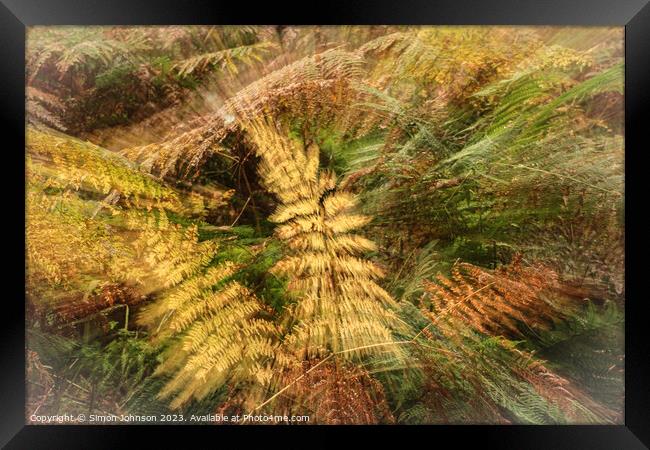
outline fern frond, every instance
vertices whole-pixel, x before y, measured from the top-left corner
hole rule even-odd
[[[427,315],[439,326],[449,332],[455,326],[462,323],[480,332],[492,335],[522,336],[522,325],[532,330],[539,329],[547,329],[555,322],[570,313],[573,304],[562,297],[558,276],[552,271],[543,267],[523,267],[517,259],[511,265],[498,269],[493,273],[468,264],[456,264],[452,269],[452,278],[438,277],[437,283],[425,282],[425,289],[428,294],[425,303],[429,309]]]
[[[294,383],[274,405],[273,412],[289,416],[303,414],[309,415],[311,424],[325,424],[329,425],[394,423],[394,419],[388,405],[382,385],[363,369],[349,364],[318,360],[312,360],[297,364],[283,375],[283,384]]]
[[[166,288],[154,303],[142,309],[137,320],[152,330],[157,340],[171,340],[163,362],[157,369],[156,374],[170,376],[158,396],[162,399],[171,399],[170,408],[178,408],[193,400],[200,400],[213,393],[228,380],[238,383],[252,383],[261,389],[269,382],[271,375],[270,363],[274,360],[277,344],[277,330],[274,324],[265,318],[269,313],[251,291],[236,281],[228,281],[238,268],[235,264],[227,262],[214,266],[210,266],[219,244],[211,240],[199,242],[196,227],[183,228],[170,222],[162,210],[158,218],[144,217],[149,224],[135,246],[154,277]],[[142,217],[132,216],[131,227],[141,227]]]
[[[65,132],[66,128],[62,121],[61,117],[64,107],[60,100],[56,96],[49,94],[31,86],[26,86],[25,92],[26,94],[26,102],[25,109],[27,122],[35,125],[42,124],[53,127],[58,130]]]
[[[383,273],[376,265],[357,256],[373,246],[370,241],[350,233],[368,222],[370,218],[351,213],[357,201],[351,194],[336,192],[334,175],[328,172],[319,172],[317,147],[313,144],[305,148],[275,130],[272,126],[259,121],[253,121],[246,126],[261,158],[259,172],[266,187],[278,197],[280,205],[273,218],[282,224],[277,229],[277,235],[289,245],[291,253],[277,263],[273,270],[290,278],[289,287],[299,299],[290,312],[294,323],[291,334],[285,342],[293,351],[310,358],[321,357],[332,352],[345,351],[345,357],[353,358],[386,350],[373,345],[392,341],[392,329],[400,326],[392,310],[396,302],[372,280],[381,277]]]
[[[172,398],[171,407],[177,408],[192,400],[200,400],[225,384],[229,379],[231,383],[251,383],[262,388],[270,382],[272,374],[270,366],[278,352],[277,329],[270,321],[263,319],[264,309],[254,295],[240,284],[234,282],[224,287],[199,297],[193,297],[189,305],[177,311],[168,310],[169,320],[163,329],[179,337],[167,351],[168,356],[156,371],[158,375],[169,374],[173,375],[158,394],[160,398]]]
[[[26,142],[27,150],[33,162],[46,171],[51,167],[56,170],[47,172],[50,184],[55,184],[60,188],[84,189],[106,195],[115,190],[121,195],[133,198],[137,203],[139,199],[153,201],[156,205],[172,207],[179,200],[173,191],[135,168],[125,159],[102,148],[67,136],[39,130],[30,126],[27,130]]]
[[[220,154],[230,156],[230,151],[222,145],[222,141],[231,133],[235,131],[234,125],[225,125],[223,120],[214,119],[218,124],[213,123],[209,126],[200,126],[192,130],[171,138],[160,143],[154,143],[142,146],[124,148],[121,152],[125,157],[137,163],[144,170],[160,177],[171,175],[181,178],[193,178],[200,173],[201,166],[211,155]]]
[[[214,66],[220,66],[221,69],[226,70],[232,74],[238,74],[237,63],[249,65],[255,61],[262,62],[262,55],[267,53],[275,47],[274,43],[266,42],[260,42],[250,45],[246,45],[219,50],[215,52],[205,53],[186,59],[175,64],[174,67],[178,72],[179,76],[185,77],[194,73],[204,71],[209,67]]]

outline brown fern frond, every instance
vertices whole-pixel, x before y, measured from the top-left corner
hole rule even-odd
[[[311,126],[325,127],[328,123],[344,130],[355,123],[355,109],[350,107],[353,92],[350,82],[359,78],[363,73],[363,59],[357,54],[337,49],[332,49],[312,56],[306,57],[272,72],[247,86],[230,97],[218,111],[199,118],[193,121],[193,126],[186,126],[177,134],[168,138],[162,142],[127,148],[121,151],[126,157],[139,163],[142,168],[159,176],[172,175],[183,178],[190,178],[196,175],[209,156],[219,152],[233,159],[223,142],[230,136],[237,135],[240,140],[246,140],[246,136],[240,136],[241,125],[260,115],[273,116],[280,121],[282,117],[299,118],[304,124],[305,133],[309,135]]]
[[[531,384],[537,393],[551,404],[560,409],[570,423],[589,423],[595,420],[607,423],[620,423],[622,419],[621,411],[615,411],[599,403],[580,389],[571,381],[548,369],[542,362],[534,360],[525,370],[519,370],[520,376]]]
[[[322,424],[333,425],[394,423],[394,418],[388,406],[382,385],[361,368],[342,361],[314,359],[300,363],[284,373],[282,378],[284,384],[293,384],[273,406],[273,414],[294,415],[309,415],[309,424]]]
[[[452,269],[451,279],[440,275],[435,283],[424,281],[426,294],[422,297],[426,314],[431,318],[432,322],[446,332],[452,332],[454,324],[462,323],[480,332],[491,335],[520,336],[524,327],[532,330],[549,328],[553,323],[569,314],[577,303],[564,295],[557,274],[549,268],[542,266],[524,266],[518,258],[509,265],[490,271],[465,263],[457,263]]]
[[[25,109],[27,122],[33,124],[42,124],[53,127],[58,130],[65,131],[66,127],[62,122],[61,116],[63,112],[64,107],[60,99],[53,95],[31,86],[26,86],[25,92],[26,94],[26,105]]]
[[[229,150],[223,146],[222,142],[229,135],[236,132],[237,126],[233,123],[227,125],[219,116],[215,115],[209,124],[200,126],[159,143],[152,143],[144,146],[130,147],[124,149],[120,152],[127,158],[138,163],[141,168],[160,177],[170,175],[180,178],[193,178],[197,176],[203,163],[211,156],[219,153],[232,158]]]

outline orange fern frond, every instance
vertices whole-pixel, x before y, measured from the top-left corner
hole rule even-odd
[[[456,264],[452,269],[451,279],[440,275],[435,282],[424,281],[426,293],[422,296],[425,312],[436,326],[451,333],[452,324],[461,322],[479,332],[491,335],[520,336],[524,327],[534,330],[548,328],[555,321],[568,315],[576,303],[562,294],[561,284],[555,272],[543,266],[523,266],[517,258],[512,264],[490,271],[465,263]]]

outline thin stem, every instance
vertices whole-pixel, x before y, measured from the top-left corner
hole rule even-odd
[[[230,227],[234,227],[234,226],[240,218],[249,202],[251,200],[251,196],[249,196],[242,209],[237,217],[234,221],[230,226]]]

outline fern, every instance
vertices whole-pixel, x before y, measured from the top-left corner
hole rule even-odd
[[[496,335],[521,336],[524,329],[546,329],[555,321],[570,313],[573,305],[562,296],[560,283],[555,273],[543,267],[522,267],[520,261],[517,260],[509,266],[500,268],[491,273],[469,264],[457,264],[452,269],[452,280],[439,275],[436,283],[425,282],[425,287],[430,297],[424,301],[430,311],[429,316],[442,327],[445,323],[452,328],[444,328],[450,333],[457,324],[456,320],[460,320],[480,332]]]
[[[335,175],[329,172],[318,172],[319,149],[313,144],[305,149],[262,122],[250,124],[248,129],[262,159],[260,173],[267,188],[277,196],[281,204],[270,219],[281,224],[277,229],[277,234],[288,246],[291,253],[276,264],[273,271],[290,276],[289,288],[298,296],[298,301],[289,313],[294,323],[291,335],[287,340],[288,345],[308,357],[321,357],[333,352],[346,352],[345,357],[355,357],[384,350],[376,345],[391,343],[391,327],[399,326],[393,311],[396,302],[374,280],[383,275],[377,266],[356,256],[375,248],[371,241],[351,233],[368,222],[370,218],[352,213],[355,202],[354,196],[344,192],[336,192]]]
[[[156,350],[134,333],[121,330],[108,345],[104,345],[83,343],[75,340],[31,330],[27,337],[31,347],[35,349],[30,355],[30,373],[27,380],[27,393],[32,405],[37,408],[39,414],[96,414],[114,417],[132,412],[127,406],[132,397],[136,395],[140,385],[151,373],[155,364]],[[48,383],[49,389],[41,396],[43,380]]]
[[[215,119],[208,125],[203,125],[162,142],[141,146],[124,148],[121,152],[125,157],[138,163],[141,168],[160,177],[171,175],[180,178],[195,178],[200,172],[202,166],[211,156],[221,154],[232,158],[231,152],[222,143],[230,134],[236,132],[235,124],[226,125],[223,120]]]
[[[228,150],[226,142],[230,137],[239,135],[240,123],[264,111],[291,120],[302,116],[302,128],[307,134],[312,124],[322,128],[327,121],[345,129],[352,124],[358,115],[350,114],[344,122],[339,121],[342,110],[348,110],[349,80],[360,77],[363,73],[363,61],[357,54],[334,49],[314,56],[306,57],[272,72],[247,86],[228,99],[219,110],[193,121],[189,130],[185,129],[163,142],[122,149],[123,154],[128,158],[139,163],[143,169],[161,176],[170,175],[186,178],[194,177],[212,154],[222,154],[231,158],[235,156]]]
[[[174,67],[182,78],[197,72],[203,71],[208,67],[217,65],[233,74],[237,74],[239,70],[235,63],[250,64],[254,61],[262,62],[261,56],[274,48],[273,44],[266,42],[262,42],[251,45],[229,48],[209,53],[198,55],[176,63]]]
[[[418,344],[412,347],[412,357],[417,363],[414,375],[400,377],[413,392],[414,400],[407,399],[401,406],[402,414],[398,419],[407,423],[528,423],[533,424],[599,422],[615,423],[617,419],[615,411],[595,402],[572,382],[552,371],[532,354],[518,349],[517,344],[502,337],[485,337],[476,333],[471,322],[457,322],[453,336],[444,332],[437,322],[430,323],[418,337]]]
[[[44,187],[31,181],[27,189],[26,263],[27,289],[28,298],[34,303],[36,316],[44,314],[48,321],[74,320],[96,311],[102,307],[111,307],[115,303],[137,303],[141,298],[123,285],[135,282],[138,276],[137,268],[133,268],[134,252],[127,239],[118,233],[114,234],[103,218],[93,216],[98,206],[96,202],[83,201],[69,193],[60,196],[48,195]]]
[[[27,55],[27,268],[29,409],[43,413],[229,413],[306,414],[317,424],[424,423],[621,423],[623,393],[623,181],[622,35],[615,29],[436,27],[173,26],[153,27],[30,28]]]
[[[144,173],[140,173],[124,159],[101,148],[63,135],[58,135],[32,128],[27,129],[27,148],[33,162],[46,171],[49,165],[56,167],[56,172],[48,172],[49,183],[54,184],[60,188],[86,189],[105,195],[114,190],[121,195],[133,198],[137,203],[138,199],[155,201],[160,205],[173,207],[173,203],[178,200],[175,193],[171,190],[152,179]]]
[[[215,266],[209,266],[219,245],[214,241],[199,242],[196,228],[184,229],[178,225],[170,224],[165,215],[161,213],[157,227],[148,227],[151,231],[142,237],[141,256],[166,289],[156,302],[142,310],[138,321],[152,330],[158,339],[171,339],[163,363],[156,369],[156,374],[171,376],[158,395],[163,399],[172,397],[171,408],[177,408],[193,400],[201,400],[229,381],[257,383],[261,386],[267,384],[271,375],[264,361],[274,358],[277,343],[273,342],[277,332],[274,325],[265,318],[265,308],[247,288],[235,281],[226,281],[236,272],[236,266],[228,262]]]
[[[311,424],[341,425],[356,424],[394,423],[394,419],[385,398],[383,387],[364,370],[354,366],[331,361],[313,360],[304,362],[284,374],[286,384],[298,379],[284,394],[283,398],[275,404],[273,410],[275,414],[280,412],[287,416],[303,414],[309,415]]]

